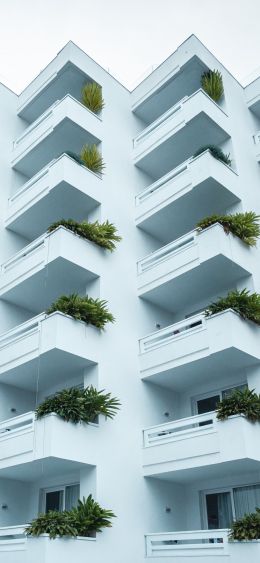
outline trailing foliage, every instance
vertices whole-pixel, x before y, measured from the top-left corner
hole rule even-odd
[[[88,168],[95,173],[100,174],[102,174],[105,167],[105,165],[102,157],[100,152],[95,144],[91,145],[85,144],[82,148],[80,155],[80,158],[83,164]]]
[[[201,85],[204,91],[216,102],[218,102],[224,93],[223,82],[221,73],[217,70],[210,70],[203,73],[201,77]]]
[[[102,95],[102,90],[101,86],[94,82],[90,83],[90,82],[83,86],[81,93],[81,98],[82,104],[86,106],[90,110],[95,113],[99,113],[103,108],[105,104]]]
[[[88,424],[90,422],[94,422],[98,415],[103,415],[108,418],[113,418],[119,408],[120,404],[119,400],[117,398],[111,397],[111,393],[104,393],[104,390],[99,391],[91,385],[84,389],[79,389],[74,387],[57,392],[56,394],[44,400],[36,409],[36,417],[41,418],[51,413],[55,413],[68,422],[78,423],[81,422]]]
[[[228,155],[223,152],[218,146],[209,144],[204,146],[200,147],[193,156],[194,158],[198,156],[207,150],[209,150],[213,157],[221,161],[229,166],[231,166],[231,161],[229,157],[229,153]]]
[[[93,535],[93,533],[102,531],[102,528],[111,527],[111,518],[116,517],[111,510],[103,509],[89,494],[88,499],[78,500],[78,506],[68,511],[61,512],[55,511],[51,511],[45,514],[40,514],[37,518],[32,521],[26,529],[27,536],[39,536],[45,533],[49,534],[50,538],[53,539],[66,536],[73,537],[79,536],[86,537]]]
[[[70,230],[74,233],[93,242],[102,247],[112,251],[116,248],[115,243],[121,241],[121,237],[116,234],[117,230],[115,226],[107,220],[103,224],[96,221],[92,223],[86,221],[78,222],[71,219],[62,219],[49,226],[48,232],[51,232],[60,226],[64,226],[66,229]]]
[[[251,212],[240,213],[225,215],[212,215],[204,218],[197,223],[196,227],[201,230],[205,229],[211,225],[217,223],[221,224],[227,234],[232,233],[236,236],[240,238],[246,245],[251,246],[255,246],[258,239],[260,235],[260,231],[259,216],[254,213],[255,212],[249,211]]]
[[[232,523],[229,538],[232,540],[242,541],[247,540],[256,540],[260,539],[260,508],[256,506],[256,510],[254,513],[250,513],[237,520]]]
[[[80,296],[75,293],[73,294],[60,296],[51,306],[46,312],[47,314],[51,314],[56,311],[59,311],[74,318],[74,319],[83,321],[87,324],[90,324],[102,330],[107,322],[114,322],[114,317],[108,310],[106,306],[107,302],[105,300],[95,299],[86,295],[87,296]]]
[[[230,416],[240,414],[244,414],[248,420],[255,422],[258,421],[260,422],[260,396],[252,390],[246,388],[242,390],[235,390],[231,395],[227,397],[222,399],[218,404],[216,409],[217,415],[218,420],[225,420]]]
[[[222,297],[218,299],[218,301],[211,303],[207,308],[205,312],[206,317],[210,316],[228,309],[232,309],[240,315],[244,319],[250,320],[260,326],[260,294],[254,293],[249,294],[248,290],[244,289],[241,291],[235,290],[228,293],[226,297]]]

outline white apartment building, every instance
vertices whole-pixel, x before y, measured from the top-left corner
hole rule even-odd
[[[246,247],[236,236],[226,234],[219,223],[199,233],[195,224],[206,215],[252,210],[260,215],[260,78],[244,88],[195,36],[190,37],[131,93],[70,41],[19,96],[0,84],[0,171],[1,175],[0,272],[0,563],[67,563],[71,562],[108,563],[198,563],[257,563],[260,559],[260,541],[230,542],[227,535],[231,521],[260,505],[260,427],[240,415],[220,422],[214,413],[216,402],[235,388],[249,387],[260,393],[260,329],[231,310],[206,318],[202,312],[210,302],[234,289],[260,292],[259,249]],[[25,537],[24,526],[54,502],[62,508],[91,493],[100,504],[116,513],[112,528],[89,538]],[[100,416],[97,424],[85,425],[62,421],[55,413],[37,421],[34,414],[36,406],[58,390],[79,385],[85,387],[92,384],[119,398],[122,406],[112,421]],[[108,325],[103,332],[58,312],[46,316],[45,311],[58,296],[74,292],[106,300],[117,322]],[[112,254],[60,227],[47,234],[48,225],[61,219],[113,221],[123,239]],[[71,158],[66,152],[79,153],[85,143],[97,143],[107,168],[102,178]],[[94,114],[81,104],[81,87],[88,81],[101,85],[105,106],[100,115]],[[217,104],[201,88],[201,74],[214,69],[221,71],[225,93]],[[230,155],[231,167],[216,159],[209,150],[194,158],[196,150],[213,143]]]

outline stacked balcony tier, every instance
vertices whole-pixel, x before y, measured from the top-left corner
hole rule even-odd
[[[136,196],[135,217],[136,225],[153,236],[164,242],[168,242],[194,228],[197,222],[202,218],[213,213],[222,213],[230,206],[240,201],[238,186],[238,177],[232,169],[212,156],[208,150],[197,158],[188,160],[158,180]]]
[[[14,195],[9,198],[5,226],[28,239],[34,239],[47,230],[51,223],[63,218],[72,218],[79,221],[87,218],[88,214],[102,202],[101,187],[101,178],[65,154],[53,161],[22,186]]]
[[[220,224],[216,224],[203,231],[195,230],[152,253],[137,263],[138,276],[138,286],[139,296],[168,310],[176,312],[184,307],[211,297],[221,291],[234,285],[241,279],[251,274],[255,252],[247,248],[237,237],[226,235]],[[192,285],[192,292],[188,291]]]
[[[104,253],[98,246],[78,236],[63,227],[59,227],[54,231],[40,237],[24,248],[1,266],[0,275],[0,298],[36,313],[47,309],[56,298],[63,294],[73,293],[76,289],[84,291],[88,283],[100,275],[102,260]]]
[[[78,154],[85,143],[98,143],[101,138],[101,131],[102,123],[99,117],[90,111],[78,101],[67,94],[61,101],[57,101],[50,108],[28,127],[25,130],[13,143],[12,167],[30,178],[55,158],[59,157],[63,153],[67,151],[72,151]]]
[[[229,122],[228,117],[222,109],[216,104],[212,100],[204,91],[200,90],[190,96],[185,98],[172,107],[155,121],[138,134],[134,140],[134,164],[156,179],[164,175],[185,160],[190,157],[202,146],[210,144],[218,145],[224,142],[230,137]]]
[[[215,388],[220,373],[235,373],[239,369],[259,364],[260,358],[259,335],[260,337],[259,327],[253,323],[243,320],[238,314],[231,310],[227,310],[205,319],[204,313],[193,316],[151,334],[141,339],[139,343],[140,347],[140,375],[143,380],[150,381],[177,390],[181,391],[197,383],[211,380]]]
[[[80,321],[75,320],[59,312],[55,312],[49,316],[43,313],[18,326],[11,330],[0,335],[0,381],[26,389],[34,391],[51,388],[54,384],[64,383],[72,374],[76,375],[84,368],[97,363],[98,353],[100,346],[100,334],[98,330]]]

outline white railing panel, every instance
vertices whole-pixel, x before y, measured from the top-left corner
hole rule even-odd
[[[180,237],[174,241],[166,245],[145,257],[137,262],[137,268],[138,274],[142,274],[143,272],[147,271],[161,263],[170,258],[175,254],[189,248],[195,244],[196,237],[198,236],[198,230],[194,230],[189,233]]]
[[[32,256],[36,253],[38,253],[45,249],[48,239],[49,234],[43,233],[45,234],[36,239],[31,243],[18,252],[11,258],[5,262],[1,266],[1,275],[9,271],[15,267],[21,262],[25,259]]]
[[[46,318],[46,313],[41,313],[16,327],[0,335],[0,349],[8,344],[13,343],[17,340],[28,336],[40,330],[40,322]]]
[[[33,430],[35,421],[35,414],[33,411],[12,418],[1,422],[0,425],[0,441],[14,435],[14,434],[26,431],[30,431]]]
[[[228,530],[197,530],[199,531],[185,532],[179,532],[160,534],[152,534],[146,535],[146,553],[147,557],[152,557],[187,556],[197,558],[201,556],[218,555],[226,556],[228,553]]]
[[[143,431],[143,439],[144,447],[148,447],[174,441],[181,440],[182,438],[196,435],[204,434],[215,429],[216,417],[215,411],[185,418],[148,428]]]
[[[194,158],[189,158],[180,165],[176,167],[168,173],[163,176],[158,180],[149,186],[140,193],[135,196],[135,205],[138,206],[155,193],[159,191],[163,188],[167,186],[170,181],[178,178],[178,177],[189,169],[189,166],[193,159]]]
[[[188,98],[188,96],[185,96],[185,97],[168,110],[157,119],[148,126],[139,134],[135,137],[133,141],[134,147],[136,146],[145,138],[150,134],[158,127],[173,115],[181,110],[183,106],[183,104]]]
[[[185,336],[199,329],[203,329],[205,326],[205,313],[200,313],[184,320],[157,331],[147,336],[142,338],[139,342],[140,352],[143,353],[147,352],[167,344],[175,340],[181,336]]]

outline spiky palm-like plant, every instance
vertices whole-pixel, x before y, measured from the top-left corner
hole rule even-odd
[[[229,157],[230,155],[225,154],[220,148],[215,145],[209,145],[202,146],[197,150],[193,156],[193,158],[194,158],[206,151],[209,150],[212,156],[218,160],[219,160],[229,166],[231,166],[231,161]]]
[[[226,234],[229,234],[230,232],[239,238],[247,245],[251,247],[256,245],[257,240],[260,236],[260,226],[259,222],[260,216],[256,215],[254,212],[250,211],[251,212],[240,213],[225,215],[217,215],[217,214],[206,217],[199,221],[196,226],[200,230],[205,229],[211,225],[217,223],[221,224]]]
[[[256,506],[256,512],[252,513],[245,514],[243,517],[238,519],[232,523],[229,538],[231,540],[243,541],[258,540],[260,539],[260,508]]]
[[[246,388],[242,390],[234,390],[232,394],[224,398],[218,403],[216,411],[217,411],[217,418],[220,420],[226,420],[230,416],[234,415],[241,414],[245,415],[248,420],[255,422],[260,420],[260,396],[252,390]]]
[[[248,290],[244,289],[241,291],[236,290],[228,292],[227,296],[219,298],[216,302],[211,303],[207,308],[205,312],[206,317],[210,316],[228,309],[232,309],[236,312],[243,318],[251,321],[260,326],[260,294],[254,293],[250,294]]]
[[[101,330],[104,329],[107,322],[114,322],[115,320],[113,316],[106,307],[107,303],[105,300],[95,299],[86,295],[87,296],[81,296],[75,293],[73,294],[60,296],[50,307],[46,312],[48,314],[58,311],[62,312],[74,318],[74,319],[83,321],[87,324],[91,324]]]
[[[111,396],[111,393],[104,393],[104,389],[99,391],[91,385],[84,389],[80,389],[73,387],[58,392],[54,395],[45,399],[36,409],[36,417],[41,418],[51,413],[55,413],[67,422],[79,423],[80,422],[88,424],[89,423],[95,421],[97,416],[102,415],[108,418],[113,418],[120,407],[120,403],[118,399]]]
[[[92,171],[98,174],[102,174],[105,168],[105,165],[101,154],[99,150],[95,144],[91,145],[86,144],[81,148],[80,158],[83,164]]]
[[[121,237],[115,233],[117,233],[117,229],[113,224],[106,220],[103,224],[96,221],[92,223],[86,221],[78,222],[71,219],[62,219],[49,226],[48,232],[51,232],[60,226],[64,226],[65,228],[82,237],[87,239],[108,250],[113,251],[116,247],[115,242],[121,242]]]
[[[223,81],[221,73],[217,70],[210,70],[203,73],[201,77],[201,85],[204,91],[216,102],[218,102],[222,96],[224,92]]]
[[[105,104],[102,95],[102,90],[101,86],[94,82],[89,82],[84,85],[81,92],[81,98],[82,104],[86,106],[90,110],[95,113],[99,113],[103,108]]]

